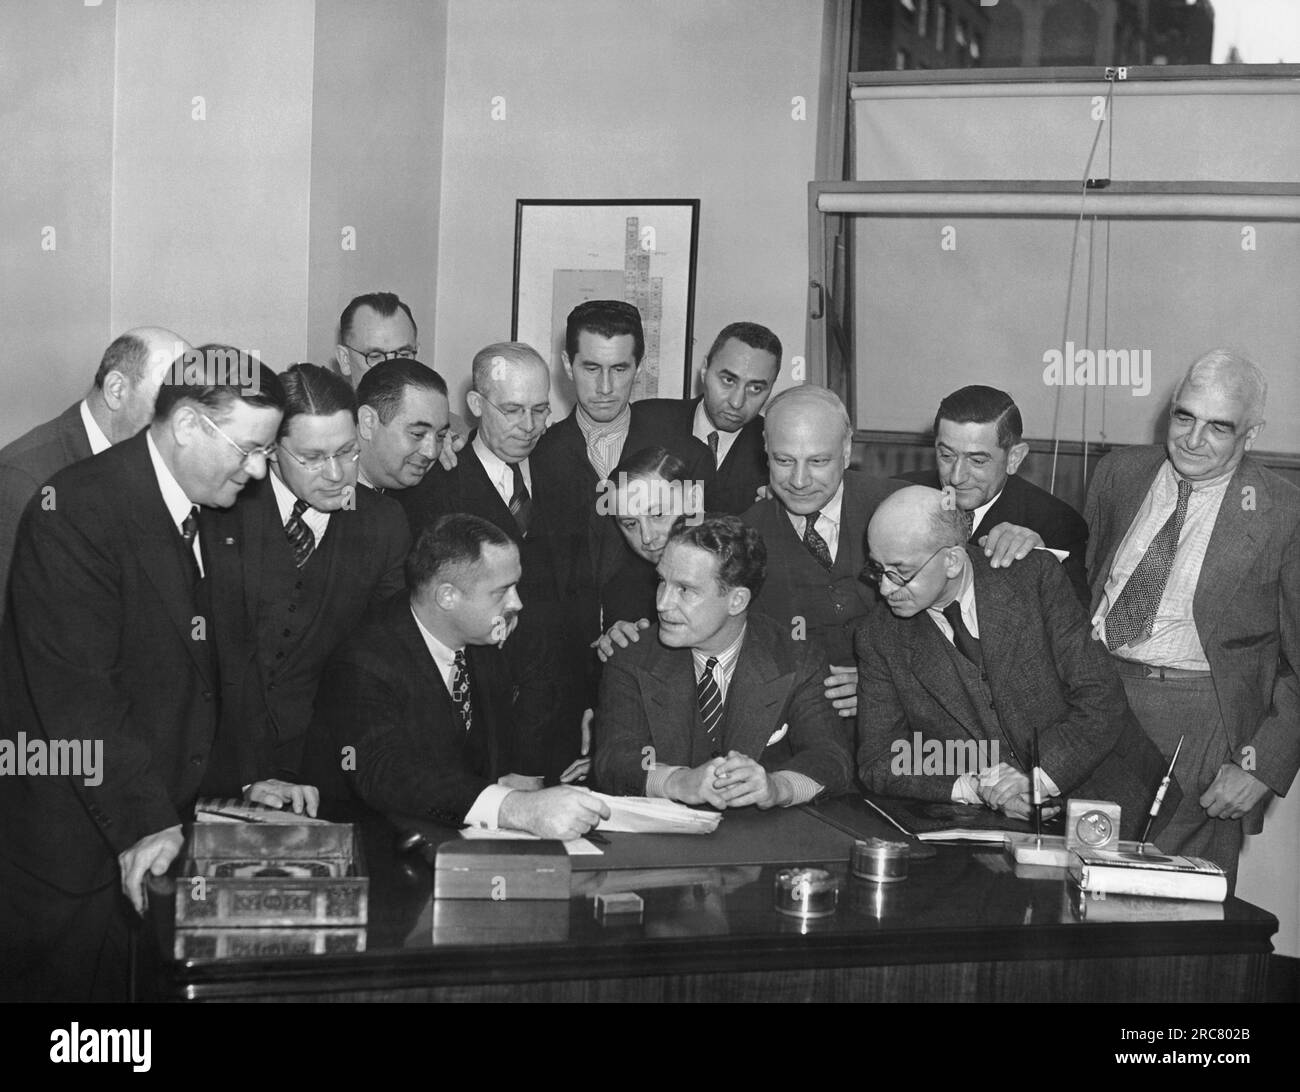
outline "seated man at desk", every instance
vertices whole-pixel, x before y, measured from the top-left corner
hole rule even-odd
[[[1121,837],[1136,838],[1165,771],[1161,756],[1133,718],[1113,664],[1090,636],[1088,619],[1060,565],[1048,551],[1037,550],[1011,567],[994,569],[980,550],[968,550],[965,518],[946,492],[912,485],[883,500],[869,524],[866,578],[878,583],[890,610],[873,612],[860,622],[855,638],[859,663],[858,772],[868,791],[892,796],[983,805],[1020,820],[1031,817],[1030,775],[1037,736],[1043,795],[1056,807],[1068,796],[1117,802],[1122,808]],[[956,741],[933,773],[929,762],[904,761],[927,740]],[[1177,806],[1178,786],[1172,781],[1154,835]],[[968,763],[971,741],[986,742],[985,763]]]
[[[754,805],[761,809],[805,803],[821,793],[835,794],[848,789],[850,760],[833,709],[822,693],[828,664],[820,642],[793,640],[787,626],[749,612],[750,602],[765,578],[766,552],[761,535],[732,515],[713,515],[692,526],[682,518],[674,526],[659,563],[658,624],[639,641],[615,652],[603,671],[596,721],[595,773],[600,786],[613,793],[665,797],[688,804],[708,804],[720,809]]]
[[[520,738],[515,730],[515,696],[530,689],[526,681],[512,676],[502,649],[523,606],[516,590],[521,576],[519,549],[507,534],[486,519],[462,513],[441,516],[422,533],[406,562],[407,594],[396,596],[336,652],[318,692],[311,769],[326,796],[337,783],[339,771],[356,796],[378,811],[430,818],[438,822],[520,830],[563,841],[583,835],[609,814],[607,807],[584,788],[561,786],[542,790],[539,772],[545,740]],[[553,670],[553,661],[537,662],[532,669],[544,673]]]

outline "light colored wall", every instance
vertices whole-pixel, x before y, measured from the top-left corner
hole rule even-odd
[[[816,112],[823,9],[822,0],[550,0],[524,5],[501,0],[450,0],[435,364],[459,399],[467,385],[473,352],[510,332],[516,198],[701,198],[695,317],[695,363],[727,322],[748,318],[773,327],[786,346],[786,358],[803,354],[807,269],[806,186],[815,168]],[[505,120],[492,120],[492,99],[505,99]],[[806,121],[793,119],[795,96],[806,101]],[[571,405],[571,391],[562,390],[556,404]]]

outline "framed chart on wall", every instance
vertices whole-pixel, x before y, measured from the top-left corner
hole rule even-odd
[[[557,375],[561,369],[566,318],[575,305],[593,299],[618,299],[634,305],[641,312],[646,350],[634,385],[632,399],[690,395],[693,317],[699,210],[699,199],[521,199],[517,201],[511,337],[536,347]]]

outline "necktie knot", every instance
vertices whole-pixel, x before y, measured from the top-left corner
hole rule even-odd
[[[182,537],[187,544],[192,544],[197,534],[198,528],[198,516],[199,508],[195,504],[180,525]]]
[[[292,510],[292,518],[301,518],[310,506],[306,500],[302,499],[296,500]]]

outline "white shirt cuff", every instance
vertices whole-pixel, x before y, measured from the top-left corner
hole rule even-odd
[[[505,798],[513,791],[519,791],[497,784],[492,784],[483,789],[465,816],[465,825],[492,830],[498,829],[500,807]]]
[[[979,805],[983,803],[978,794],[977,787],[978,782],[975,774],[963,774],[955,779],[951,792],[951,798],[954,803],[973,805]]]

